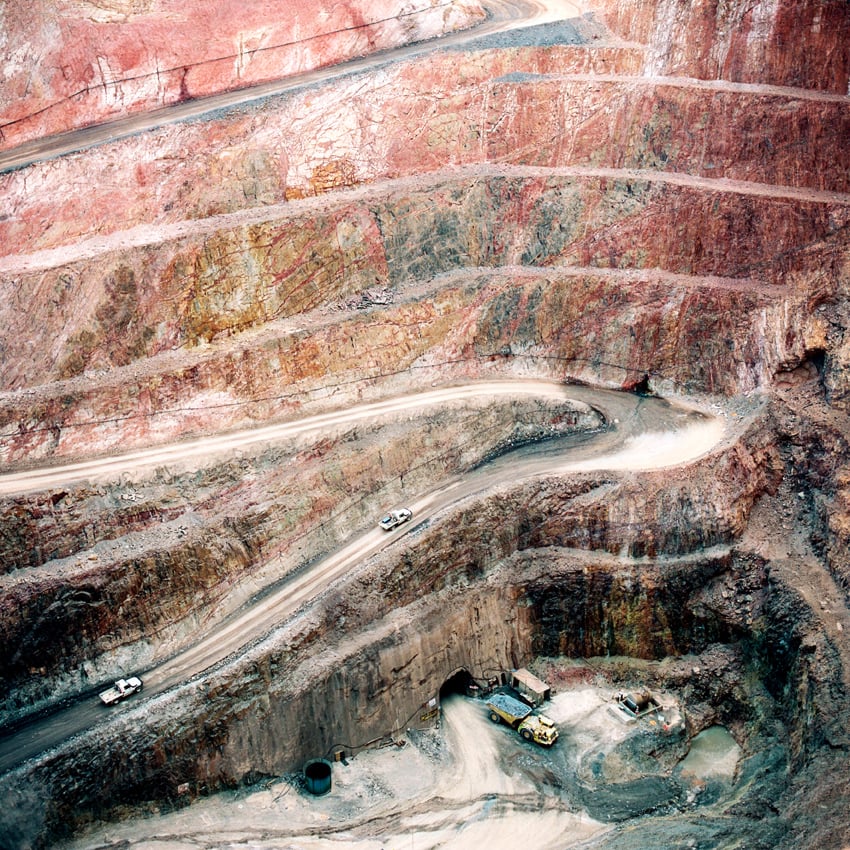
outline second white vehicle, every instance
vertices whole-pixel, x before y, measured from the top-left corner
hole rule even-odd
[[[112,705],[125,699],[129,696],[136,693],[142,689],[142,681],[137,677],[131,677],[127,679],[120,679],[109,689],[103,692],[99,695],[102,702],[106,705]]]
[[[412,518],[412,511],[407,508],[399,508],[391,511],[381,519],[380,526],[384,531],[389,531],[406,522]]]

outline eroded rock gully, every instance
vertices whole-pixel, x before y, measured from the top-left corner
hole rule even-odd
[[[719,722],[732,730],[744,753],[734,786],[723,798],[694,800],[675,795],[649,816],[624,818],[597,846],[840,848],[850,841],[847,775],[850,614],[847,3],[591,3],[583,17],[392,62],[192,122],[177,124],[0,175],[7,213],[0,217],[0,452],[8,468],[36,467],[296,418],[481,378],[555,379],[664,395],[721,414],[724,440],[696,462],[643,469],[538,474],[481,488],[414,526],[402,544],[372,556],[213,670],[120,712],[0,776],[3,847],[50,847],[96,820],[182,805],[200,796],[296,770],[307,759],[403,736],[458,669],[482,680],[523,663],[545,671],[557,688],[592,669],[607,684],[640,682],[676,692],[688,716],[688,736]],[[363,533],[387,507],[493,466],[481,463],[531,440],[552,442],[617,425],[587,405],[494,398],[375,420],[120,479],[63,485],[2,497],[0,631],[8,651],[0,658],[5,721],[100,684],[118,669],[144,668],[189,644],[278,582],[307,574],[354,532]],[[156,93],[121,83],[123,102],[93,91],[28,123],[7,106],[6,146],[31,136],[280,74],[295,68],[236,67],[236,76],[214,72],[164,78]],[[167,4],[85,4],[87,34],[156,31]],[[51,80],[47,65],[22,100],[19,71],[7,75],[2,98],[20,111],[68,97],[87,65],[76,60]],[[307,61],[316,66],[432,33],[392,19],[367,46],[343,37]],[[108,67],[147,68],[151,55],[105,41]],[[476,4],[452,4],[443,30],[470,24]],[[26,13],[42,27],[24,51],[35,52],[50,27],[40,3]],[[221,19],[221,38],[244,32],[234,17]],[[26,31],[20,9],[7,30]]]

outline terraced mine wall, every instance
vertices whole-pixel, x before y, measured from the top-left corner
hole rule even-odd
[[[428,186],[326,210],[286,211],[283,218],[105,256],[15,278],[5,310],[12,328],[6,342],[8,387],[55,384],[4,398],[2,445],[6,459],[71,454],[88,446],[160,442],[203,428],[204,408],[214,411],[221,428],[289,413],[300,392],[383,377],[394,372],[468,362],[470,371],[484,372],[494,360],[529,359],[556,374],[607,385],[631,386],[648,377],[667,391],[735,394],[766,385],[778,369],[820,343],[817,326],[798,323],[825,296],[811,290],[825,273],[824,255],[842,263],[845,227],[834,227],[846,204],[796,204],[805,214],[789,222],[786,199],[753,198],[733,192],[716,195],[659,181],[547,175],[485,173],[461,181],[435,180]],[[170,370],[168,351],[216,341]],[[787,245],[816,244],[817,252],[782,252],[776,231],[787,232]],[[24,357],[24,348],[36,342],[53,355],[43,360]],[[33,299],[46,299],[43,311],[29,312],[22,307]],[[90,380],[104,368],[125,370],[102,381]],[[704,221],[713,220],[723,230],[710,240]],[[753,223],[742,231],[736,223],[743,217]],[[640,245],[641,260],[635,264],[633,245]]]
[[[12,147],[28,140],[243,87],[319,68],[418,40],[426,40],[479,22],[485,13],[474,0],[407,4],[401,15],[398,4],[383,0],[326,4],[253,0],[237,4],[219,3],[213,18],[204,3],[167,0],[112,0],[106,3],[33,3],[4,10],[4,33],[15,49],[3,60],[0,90],[0,148]]]
[[[294,416],[434,382],[493,376],[572,378],[645,392],[764,396],[766,407],[733,443],[695,465],[656,473],[553,477],[460,506],[417,534],[401,555],[377,559],[237,660],[104,724],[2,777],[4,836],[17,845],[49,846],[96,817],[112,818],[283,773],[338,746],[356,748],[403,732],[459,667],[479,676],[538,657],[620,653],[684,696],[694,730],[717,720],[736,731],[747,757],[725,818],[727,844],[816,850],[847,845],[848,554],[850,547],[847,452],[850,381],[846,34],[850,7],[841,2],[682,3],[599,3],[600,16],[399,63],[1,175],[0,325],[2,458],[14,465],[116,450]],[[1,613],[18,655],[8,660],[10,710],[80,688],[59,666],[114,661],[126,644],[141,652],[153,626],[180,642],[193,616],[244,599],[270,555],[301,563],[290,549],[303,527],[317,554],[404,490],[376,479],[372,467],[400,475],[415,454],[453,470],[464,460],[401,428],[388,455],[376,459],[377,431],[342,434],[326,444],[237,458],[191,475],[164,473],[143,490],[136,479],[109,487],[71,488],[3,502],[2,543],[10,595]],[[142,615],[117,632],[112,606],[142,596]],[[672,833],[644,819],[641,845],[670,846]],[[311,498],[293,489],[282,467],[292,457],[304,471]],[[493,424],[493,446],[513,439],[513,410]],[[460,416],[430,423],[431,435],[471,425]],[[493,448],[477,443],[467,461]],[[347,479],[370,494],[359,501]]]
[[[689,177],[722,178],[789,187],[847,191],[847,177],[842,170],[824,171],[824,163],[840,159],[848,122],[843,93],[689,78],[657,80],[642,73],[642,52],[556,45],[552,47],[447,53],[382,69],[377,79],[355,78],[279,98],[208,121],[166,126],[104,148],[0,176],[16,215],[0,223],[0,232],[11,253],[16,244],[43,250],[75,239],[128,230],[138,225],[162,225],[272,205],[384,180],[428,174],[444,168],[473,164],[642,169]],[[98,170],[99,180],[81,196],[69,190],[88,166]],[[308,140],[317,138],[327,139],[320,149]],[[156,158],[148,153],[151,142],[158,149]]]
[[[437,59],[390,68],[381,86],[352,81],[266,103],[257,115],[243,113],[154,132],[160,155],[152,162],[139,139],[1,177],[15,213],[0,224],[7,246],[54,248],[54,254],[7,257],[0,266],[3,312],[4,387],[27,392],[3,401],[6,458],[74,452],[94,443],[164,440],[198,426],[198,411],[208,400],[252,402],[221,413],[229,425],[287,411],[278,398],[261,405],[259,387],[278,387],[286,397],[326,384],[332,374],[354,381],[426,363],[504,353],[559,361],[560,374],[627,387],[650,375],[666,390],[736,392],[767,384],[776,370],[828,347],[824,379],[835,401],[843,397],[848,353],[833,331],[836,288],[845,280],[847,211],[843,171],[822,165],[840,159],[848,130],[845,98],[822,91],[737,88],[685,80],[660,85],[639,75],[641,51],[556,47],[438,54]],[[452,316],[481,291],[460,293],[442,273],[461,272],[506,293],[460,337]],[[417,131],[401,145],[377,144],[366,129],[375,113],[388,128],[421,113]],[[332,157],[300,142],[352,121],[353,130],[334,139]],[[100,180],[82,197],[70,191],[81,167],[98,169]],[[115,409],[149,410],[156,419],[113,422]],[[535,319],[495,328],[506,309],[529,311]],[[449,77],[468,87],[460,96],[433,100]],[[286,320],[318,309],[321,329]],[[188,345],[195,355],[170,369],[171,351]],[[402,360],[389,363],[387,337],[401,341]],[[31,340],[50,355],[36,360],[25,355]],[[472,275],[482,267],[499,269],[499,279]],[[78,426],[93,419],[111,420],[86,431]],[[468,137],[479,143],[458,149],[456,139]],[[379,312],[377,323],[361,315],[370,308]]]
[[[743,737],[746,756],[736,806],[735,827],[753,840],[785,835],[789,823],[776,811],[764,812],[764,794],[777,801],[812,791],[811,758],[826,753],[826,774],[840,767],[828,754],[847,743],[835,689],[841,675],[835,651],[823,632],[819,617],[784,582],[771,579],[770,565],[734,541],[754,499],[779,480],[762,415],[758,415],[735,444],[699,462],[690,473],[720,488],[703,501],[700,516],[680,488],[661,472],[638,478],[586,475],[537,481],[486,499],[474,498],[415,537],[402,553],[380,555],[291,622],[209,676],[134,710],[4,778],[16,814],[7,813],[4,828],[30,838],[68,834],[92,817],[114,817],[127,807],[184,803],[196,795],[296,769],[306,760],[341,748],[350,753],[398,735],[419,721],[447,678],[460,668],[482,679],[538,656],[624,656],[651,661],[679,658],[646,670],[652,685],[679,688],[690,711],[692,732],[721,721]],[[588,541],[587,530],[595,527],[604,537]],[[741,504],[738,517],[721,506]],[[607,523],[593,521],[593,512],[607,514]],[[637,554],[650,547],[652,559]]]
[[[250,590],[279,582],[341,545],[353,531],[371,527],[389,503],[429,490],[498,453],[527,442],[585,433],[610,426],[597,412],[578,402],[483,397],[470,403],[436,406],[422,417],[390,415],[314,437],[296,438],[181,472],[140,471],[137,477],[93,487],[90,483],[2,500],[4,527],[0,549],[2,602],[0,636],[5,646],[16,648],[0,661],[2,719],[7,721],[50,700],[73,695],[109,678],[116,668],[145,669],[161,658],[165,646],[170,653],[193,640],[200,622],[209,627],[245,602]]]

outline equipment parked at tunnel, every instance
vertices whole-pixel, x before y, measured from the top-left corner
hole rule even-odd
[[[558,729],[552,720],[541,714],[534,714],[529,706],[510,696],[501,693],[492,695],[486,703],[491,721],[498,723],[503,722],[515,729],[525,740],[532,741],[545,746],[550,746],[555,743],[559,735]]]
[[[142,688],[142,681],[137,677],[131,677],[128,679],[118,679],[113,686],[99,695],[102,702],[106,705],[112,705],[141,690]]]
[[[525,668],[520,668],[512,672],[510,686],[518,692],[521,698],[531,706],[538,707],[546,700],[551,699],[551,689],[548,685]]]

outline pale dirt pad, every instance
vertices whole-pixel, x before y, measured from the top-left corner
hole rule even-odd
[[[545,710],[561,723],[563,739],[550,751],[527,743],[507,727],[490,723],[482,702],[453,696],[443,702],[443,721],[439,731],[411,734],[405,746],[364,752],[344,764],[334,764],[331,793],[315,798],[288,781],[277,781],[260,790],[219,794],[174,813],[103,826],[70,846],[75,850],[89,850],[116,845],[134,850],[162,850],[250,848],[257,850],[352,848],[370,850],[397,848],[472,850],[485,847],[489,850],[570,848],[610,828],[590,818],[575,805],[570,788],[578,760],[588,748],[615,743],[626,735],[623,727],[605,715],[604,695],[590,689],[559,694]]]

